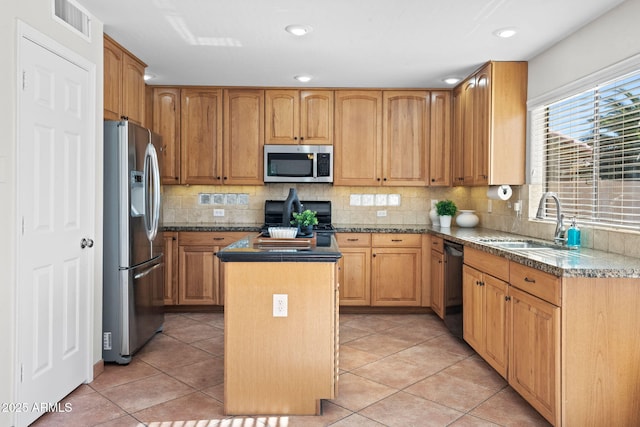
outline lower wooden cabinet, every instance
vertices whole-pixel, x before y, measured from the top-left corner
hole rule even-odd
[[[339,263],[340,305],[347,306],[422,306],[423,238],[421,234],[357,233],[338,233],[336,237],[343,256]]]
[[[443,238],[431,235],[430,266],[431,302],[431,308],[440,318],[444,318],[445,296],[444,285],[445,263],[443,249]]]
[[[560,390],[560,308],[532,295],[511,287],[510,293],[511,299],[511,328],[509,374],[509,384],[549,421],[555,424],[558,418]]]
[[[165,267],[164,290],[164,305],[174,305],[177,301],[178,266],[178,232],[163,232],[164,244],[164,257]]]
[[[505,264],[507,273],[509,260],[469,248],[465,252],[465,264],[463,268],[463,338],[472,347],[503,377],[507,379],[508,348],[508,337],[507,333],[508,321],[508,298],[509,286],[507,282],[478,269],[477,266],[492,265],[498,266],[497,271],[503,270]]]
[[[223,305],[224,299],[224,290],[221,284],[220,262],[216,255],[217,251],[243,237],[246,232],[180,232],[178,236],[178,285],[176,305]]]
[[[369,306],[371,303],[371,288],[370,284],[371,276],[371,234],[367,233],[338,233],[336,237],[343,257],[338,261],[339,272],[338,276],[339,290],[339,301],[340,305],[351,306]]]
[[[420,234],[392,234],[381,233],[372,235],[372,277],[371,284],[372,306],[421,306],[422,272],[422,239]]]

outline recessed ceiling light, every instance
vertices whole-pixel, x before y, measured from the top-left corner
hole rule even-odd
[[[285,28],[286,31],[294,35],[298,36],[302,36],[312,31],[312,27],[311,27],[307,25],[299,25],[295,24],[297,25],[290,25],[286,27]]]
[[[443,79],[444,82],[451,85],[458,83],[461,79],[456,77],[451,77]]]
[[[312,76],[306,75],[297,75],[299,76],[295,76],[294,79],[300,82],[305,83],[306,83],[312,80]]]
[[[156,77],[157,76],[151,73],[145,73],[144,76],[144,81],[147,81],[152,79]]]
[[[504,28],[502,29],[497,30],[493,33],[498,37],[503,38],[509,38],[515,35],[517,32],[515,28]]]

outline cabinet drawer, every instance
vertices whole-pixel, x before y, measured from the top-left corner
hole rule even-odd
[[[420,234],[409,234],[397,233],[395,234],[377,233],[372,235],[372,247],[422,247],[422,238]]]
[[[337,233],[336,237],[339,247],[371,247],[371,233]]]
[[[464,252],[464,263],[473,267],[483,272],[491,275],[505,281],[509,281],[509,260],[483,251],[468,247],[465,247]]]
[[[443,253],[443,245],[444,239],[441,237],[435,236],[431,236],[431,249],[436,251],[440,253]]]
[[[557,306],[561,306],[561,282],[560,278],[542,271],[513,262],[510,270],[510,284],[515,287]]]
[[[180,246],[191,245],[225,246],[226,246],[238,240],[248,234],[247,232],[179,232],[178,239]]]

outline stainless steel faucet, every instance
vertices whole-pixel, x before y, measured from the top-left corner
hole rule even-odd
[[[542,196],[540,200],[539,205],[536,216],[537,219],[544,219],[545,207],[546,200],[550,197],[555,200],[557,217],[556,221],[556,227],[554,235],[554,242],[559,243],[564,245],[566,241],[565,236],[565,232],[566,230],[563,224],[564,214],[562,214],[560,201],[557,194],[553,192],[545,192]]]

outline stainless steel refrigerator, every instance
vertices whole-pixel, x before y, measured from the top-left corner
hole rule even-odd
[[[103,275],[103,358],[105,362],[129,363],[133,354],[157,333],[162,330],[164,318],[164,266],[162,234],[159,230],[162,209],[161,202],[160,167],[157,154],[160,148],[160,137],[149,130],[127,121],[104,121],[104,238]]]

